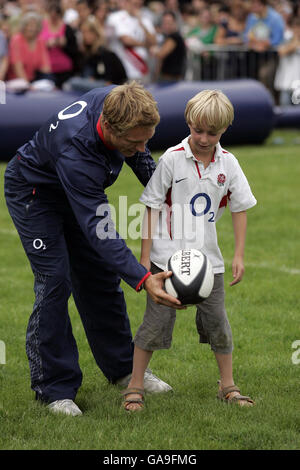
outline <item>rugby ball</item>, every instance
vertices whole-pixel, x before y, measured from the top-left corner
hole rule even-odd
[[[165,286],[166,292],[171,295],[180,300],[183,305],[192,305],[200,303],[206,299],[210,294],[212,290],[214,282],[214,276],[212,266],[207,256],[200,251],[195,249],[185,249],[176,251],[169,259],[167,263],[166,270],[173,273],[171,277],[166,279]]]

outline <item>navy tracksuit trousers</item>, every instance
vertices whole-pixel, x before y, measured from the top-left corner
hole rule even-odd
[[[88,341],[97,364],[109,381],[113,382],[131,372],[132,368],[133,346],[131,331],[124,298],[119,276],[103,266],[101,259],[87,242],[76,220],[65,195],[59,188],[41,185],[33,189],[26,181],[19,170],[17,161],[14,159],[8,164],[5,176],[5,195],[8,209],[20,236],[23,246],[31,265],[35,280],[34,284],[35,300],[26,335],[26,348],[31,374],[31,385],[38,398],[47,402],[67,398],[74,399],[82,380],[82,375],[78,361],[78,352],[68,313],[68,299],[72,294],[83,324]]]

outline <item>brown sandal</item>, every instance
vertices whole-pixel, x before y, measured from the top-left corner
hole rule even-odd
[[[128,388],[120,392],[124,396],[123,403],[122,407],[123,406],[125,410],[129,412],[133,411],[141,411],[144,407],[144,390],[139,388]],[[139,405],[139,409],[133,410],[128,409],[128,405],[132,403],[135,403]],[[125,398],[128,396],[126,395],[137,394],[141,396],[141,398]]]
[[[217,397],[219,399],[228,403],[237,403],[241,406],[242,406],[242,402],[246,402],[250,404],[247,406],[251,406],[255,404],[253,400],[248,396],[244,396],[240,394],[240,390],[236,385],[232,385],[219,390]],[[233,396],[231,396],[232,391],[233,392],[237,392],[237,394]]]

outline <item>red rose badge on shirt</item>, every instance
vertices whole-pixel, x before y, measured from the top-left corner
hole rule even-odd
[[[226,176],[224,174],[220,173],[217,178],[217,182],[219,186],[224,186],[226,180]]]

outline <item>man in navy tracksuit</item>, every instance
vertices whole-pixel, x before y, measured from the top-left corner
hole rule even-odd
[[[110,218],[105,188],[113,184],[120,172],[124,161],[130,166],[142,184],[146,185],[156,167],[145,144],[152,135],[159,120],[156,104],[151,94],[135,82],[126,85],[94,89],[49,119],[28,143],[21,147],[14,158],[8,164],[5,175],[5,195],[9,211],[20,236],[25,251],[29,259],[34,276],[35,302],[28,326],[26,338],[26,348],[31,374],[31,385],[37,398],[49,404],[52,410],[74,415],[82,413],[73,401],[82,380],[82,375],[78,362],[78,353],[68,313],[68,299],[72,293],[96,362],[109,381],[114,383],[131,373],[133,353],[132,337],[123,294],[120,284],[121,279],[138,291],[144,286],[156,302],[179,306],[178,302],[163,291],[164,279],[171,274],[151,275],[136,259],[110,223],[102,223]],[[169,386],[148,372],[151,391],[168,390]]]

